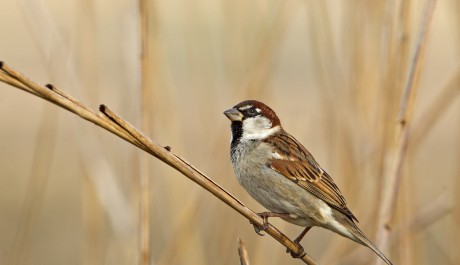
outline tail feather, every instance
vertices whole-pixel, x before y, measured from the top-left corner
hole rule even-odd
[[[382,259],[389,265],[393,265],[393,263],[377,248],[358,228],[359,233],[360,235],[359,240],[362,242],[357,242],[369,248],[373,251]]]
[[[364,234],[357,226],[352,219],[342,214],[335,214],[334,216],[337,221],[335,226],[330,227],[330,229],[356,242],[369,248],[379,256],[383,260],[389,265],[393,265],[393,263],[373,244]]]
[[[369,240],[365,235],[356,225],[353,221],[351,221],[350,226],[351,226],[349,230],[356,238],[353,240],[369,248],[374,252],[383,260],[389,265],[393,265],[393,263]]]

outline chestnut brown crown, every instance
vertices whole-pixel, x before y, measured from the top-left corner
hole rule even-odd
[[[259,101],[255,100],[246,100],[239,103],[232,108],[224,112],[224,113],[230,120],[235,121],[241,121],[247,118],[253,117],[261,115],[267,118],[271,121],[273,127],[280,125],[280,120],[274,111],[269,107],[263,103]]]

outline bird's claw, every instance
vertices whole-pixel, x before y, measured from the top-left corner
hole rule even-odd
[[[262,212],[264,213],[258,213],[258,214],[263,220],[263,225],[261,226],[259,226],[255,224],[252,222],[250,222],[253,226],[256,233],[261,236],[264,236],[264,234],[260,232],[263,231],[264,231],[269,228],[268,217],[268,213],[266,212]]]
[[[262,236],[266,235],[262,233],[261,232],[261,231],[265,231],[266,230],[262,228],[264,227],[259,227],[254,224],[253,224],[255,232],[259,235]]]
[[[250,222],[253,226],[256,233],[261,236],[264,236],[263,232],[262,234],[261,231],[264,231],[268,228],[264,228],[264,226],[258,226],[252,222]]]

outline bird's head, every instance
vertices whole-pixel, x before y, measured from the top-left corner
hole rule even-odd
[[[280,121],[275,112],[269,107],[263,103],[255,100],[246,100],[225,111],[224,114],[231,120],[232,136],[232,142],[262,140],[272,135],[281,129]]]

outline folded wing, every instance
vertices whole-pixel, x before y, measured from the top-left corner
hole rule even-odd
[[[321,199],[331,206],[349,217],[352,220],[359,221],[348,208],[345,199],[332,179],[319,165],[312,156],[294,137],[284,131],[266,140],[267,143],[273,146],[277,154],[273,156],[269,164],[271,168],[296,183],[307,191]],[[299,152],[292,152],[288,150],[299,150]]]

